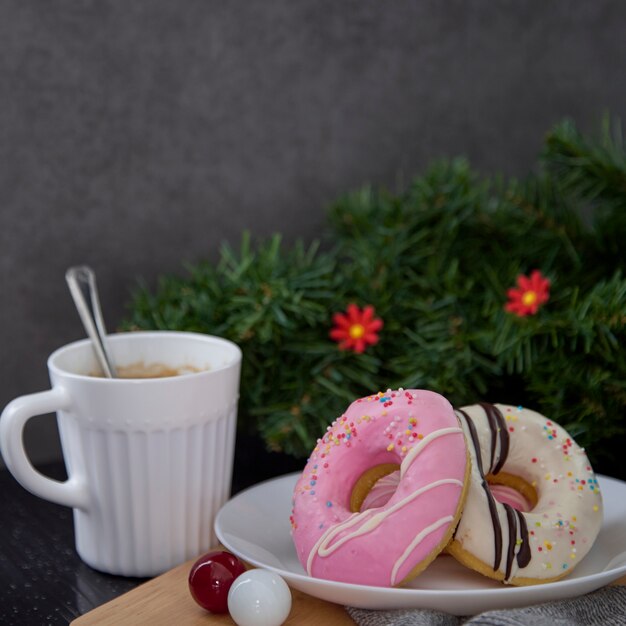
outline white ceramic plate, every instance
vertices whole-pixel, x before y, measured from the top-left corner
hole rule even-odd
[[[576,596],[593,591],[626,574],[626,483],[604,476],[598,477],[603,494],[605,510],[603,527],[592,549],[569,577],[560,581],[528,587],[508,587],[465,568],[448,555],[440,556],[420,575],[403,588],[384,588],[327,581],[308,576],[298,560],[290,533],[290,521],[292,492],[299,474],[295,473],[261,483],[239,494],[225,504],[218,514],[215,524],[216,535],[226,548],[252,565],[275,571],[294,588],[327,601],[361,608],[380,609],[403,608],[428,608],[458,615],[471,615],[488,610],[517,607]]]

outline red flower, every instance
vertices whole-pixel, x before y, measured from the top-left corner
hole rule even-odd
[[[521,316],[532,315],[536,314],[540,306],[549,300],[549,296],[550,280],[543,276],[539,270],[533,270],[529,277],[522,275],[517,276],[517,284],[519,288],[510,288],[507,293],[509,299],[504,308],[508,312]]]
[[[346,313],[336,313],[333,315],[334,327],[330,332],[330,337],[339,343],[340,350],[352,350],[357,353],[363,353],[368,344],[373,345],[379,341],[378,332],[383,326],[383,320],[374,317],[375,313],[374,307],[367,305],[362,310],[354,304],[350,304],[347,308]]]

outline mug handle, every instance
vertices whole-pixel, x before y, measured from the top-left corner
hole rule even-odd
[[[63,388],[57,387],[50,390],[19,397],[8,404],[0,417],[0,449],[8,469],[22,486],[35,495],[52,502],[74,508],[87,509],[89,498],[85,477],[73,474],[63,482],[46,477],[34,468],[25,451],[23,439],[23,430],[27,421],[35,416],[70,408],[71,402],[69,395]]]

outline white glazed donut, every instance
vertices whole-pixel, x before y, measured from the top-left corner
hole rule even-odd
[[[472,464],[470,484],[462,516],[448,551],[464,564],[487,576],[515,585],[525,585],[556,580],[570,573],[589,551],[602,525],[603,505],[598,483],[584,450],[580,448],[563,428],[532,410],[507,405],[480,403],[457,410],[468,444]],[[526,499],[535,502],[530,510],[520,511],[494,498],[487,483],[498,482],[509,486],[517,481],[527,485]]]

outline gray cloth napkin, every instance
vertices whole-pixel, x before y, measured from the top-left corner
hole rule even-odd
[[[593,593],[575,598],[545,603],[522,608],[490,611],[471,617],[458,617],[441,612],[429,610],[386,610],[377,611],[346,607],[348,614],[360,626],[459,626],[463,625],[480,626],[615,626],[626,625],[626,586],[614,586],[604,588]]]

